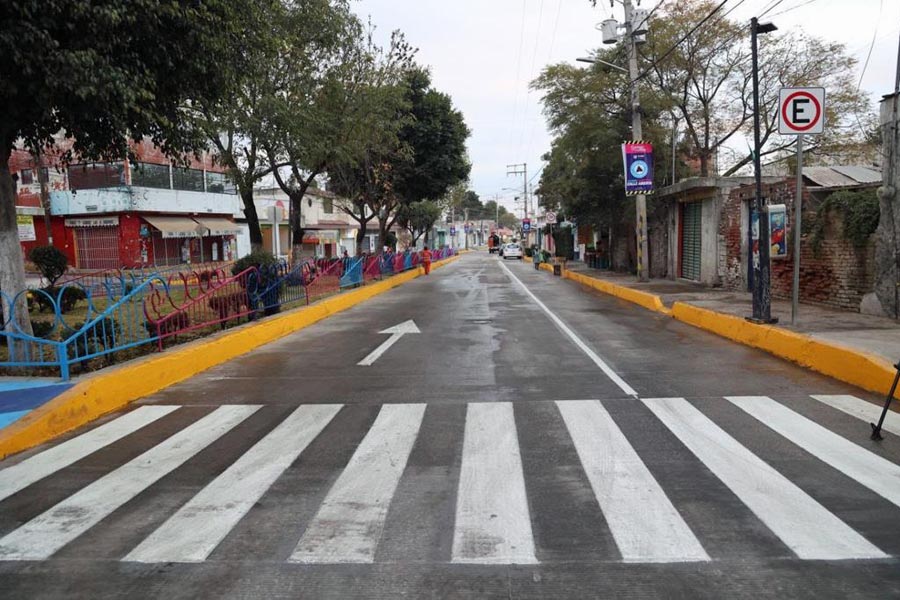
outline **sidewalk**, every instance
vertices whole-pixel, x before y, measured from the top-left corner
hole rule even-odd
[[[568,263],[563,276],[579,283],[740,343],[760,349],[837,379],[878,394],[888,394],[896,375],[896,365],[900,359],[900,322],[856,313],[848,313],[813,305],[801,304],[796,326],[790,324],[790,301],[773,300],[772,314],[780,320],[776,325],[760,325],[751,323],[744,318],[753,312],[750,293],[713,289],[686,281],[656,280],[640,283],[631,275],[591,269],[582,263]]]

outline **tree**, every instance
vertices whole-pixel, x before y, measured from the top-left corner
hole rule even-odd
[[[519,221],[517,217],[511,213],[505,213],[500,216],[499,226],[504,228],[511,229],[515,230],[519,225]]]
[[[0,5],[0,22],[17,26],[0,28],[0,114],[4,115],[0,123],[0,288],[11,297],[25,288],[23,257],[18,239],[15,212],[15,188],[8,164],[17,139],[31,152],[51,146],[57,133],[74,141],[69,156],[101,160],[120,159],[128,153],[128,140],[148,137],[170,156],[180,156],[204,146],[204,133],[197,123],[196,105],[212,104],[226,91],[232,57],[255,40],[245,18],[248,3],[238,0],[206,0],[202,2],[158,2],[154,0],[98,0],[88,3],[76,0],[7,0]],[[14,313],[21,330],[31,332],[24,296]],[[13,312],[4,298],[5,315]]]
[[[709,175],[712,158],[722,150],[726,156],[725,176],[733,174],[752,161],[748,152],[730,156],[727,149],[741,134],[750,136],[753,116],[752,91],[752,67],[747,26],[719,15],[679,43],[718,3],[711,0],[667,0],[659,10],[646,44],[642,46],[644,57],[640,68],[646,68],[642,94],[650,85],[662,108],[671,108],[682,120],[694,155],[699,160],[701,177]],[[793,31],[760,36],[759,51],[760,111],[762,115],[761,155],[781,155],[795,144],[795,136],[783,137],[777,135],[777,103],[779,87],[787,86],[821,85],[829,90],[829,99],[826,118],[830,124],[826,135],[808,139],[805,150],[812,154],[828,155],[861,143],[868,132],[857,129],[857,115],[867,112],[865,95],[858,92],[853,77],[856,60],[848,55],[844,45],[825,41]]]
[[[271,117],[266,123],[266,151],[277,185],[288,195],[294,257],[299,257],[304,231],[302,216],[304,196],[319,176],[336,163],[351,161],[362,151],[366,141],[381,135],[370,128],[382,126],[389,107],[369,104],[374,98],[370,86],[378,87],[397,75],[393,72],[406,62],[410,49],[400,35],[395,36],[386,55],[371,42],[371,25],[368,31],[352,12],[348,0],[318,0],[293,5],[287,14],[284,30],[286,45],[278,65],[279,83],[271,104]]]
[[[431,229],[441,216],[443,209],[437,202],[429,200],[423,200],[401,206],[398,212],[397,222],[409,232],[411,236],[411,242],[413,246],[417,243],[421,236],[431,230]]]
[[[257,183],[273,171],[264,150],[265,135],[268,131],[267,122],[271,120],[272,100],[278,92],[278,82],[282,75],[283,65],[278,59],[284,47],[282,32],[287,9],[279,0],[265,0],[248,4],[247,18],[254,21],[253,30],[260,32],[255,37],[255,43],[244,48],[242,53],[230,56],[236,62],[227,72],[232,78],[229,87],[230,92],[211,104],[198,104],[203,116],[201,124],[208,139],[217,152],[217,160],[225,167],[241,198],[244,213],[248,226],[251,246],[254,251],[261,249],[263,244],[260,222],[254,200],[254,189]]]
[[[327,168],[329,188],[341,197],[337,207],[357,222],[356,254],[361,254],[369,223],[380,214],[384,215],[397,206],[398,201],[393,189],[392,165],[401,160],[405,160],[408,150],[398,137],[408,111],[402,82],[406,72],[410,69],[414,51],[399,32],[393,32],[389,48],[383,49],[373,41],[371,25],[358,46],[357,59],[347,63],[354,86],[354,93],[347,95],[348,101],[342,119],[348,126],[348,142],[337,155],[332,158]],[[384,246],[385,236],[381,235],[379,250]]]

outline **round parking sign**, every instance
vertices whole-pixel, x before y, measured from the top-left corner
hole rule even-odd
[[[779,133],[784,135],[813,134],[820,134],[824,131],[825,88],[782,88],[779,97]]]

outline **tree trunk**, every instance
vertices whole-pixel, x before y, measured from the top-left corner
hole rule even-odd
[[[305,194],[306,186],[303,186],[300,191],[289,195],[289,199],[291,207],[290,216],[290,224],[292,237],[291,254],[291,260],[293,264],[299,263],[302,259],[302,247],[305,231],[302,225],[301,214],[302,216],[302,200]]]
[[[705,149],[699,149],[700,171],[700,177],[709,177],[709,152]]]
[[[363,222],[359,224],[356,236],[356,255],[360,257],[363,253],[363,243],[365,239],[367,231],[367,223]]]
[[[32,332],[25,293],[26,285],[24,267],[24,258],[18,236],[18,229],[16,219],[16,197],[15,184],[9,169],[11,149],[0,140],[0,204],[0,288],[2,300],[3,322],[5,323],[14,317],[21,332],[31,336]],[[10,357],[12,358],[14,348],[10,344]],[[15,299],[15,308],[9,305]]]
[[[252,188],[248,190],[241,190],[241,196],[244,214],[248,224],[251,247],[252,251],[260,250],[263,246],[263,241],[258,213],[254,201]]]

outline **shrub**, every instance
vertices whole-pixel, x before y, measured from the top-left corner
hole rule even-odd
[[[814,253],[818,254],[825,237],[825,229],[828,212],[832,210],[838,211],[841,217],[843,225],[842,232],[844,238],[857,246],[864,246],[868,241],[870,237],[877,229],[880,218],[880,205],[876,194],[873,190],[856,191],[845,191],[836,192],[828,197],[819,208],[811,224],[812,234],[810,240]]]
[[[236,275],[251,267],[255,267],[259,268],[263,266],[274,265],[278,263],[278,259],[271,253],[264,250],[256,250],[234,262],[232,269],[232,275]]]
[[[52,246],[40,246],[32,249],[29,254],[29,258],[35,265],[43,277],[48,283],[48,287],[53,288],[56,282],[66,271],[68,267],[68,261],[66,255],[56,247]]]
[[[533,257],[534,255],[534,248],[530,247],[526,247],[524,251],[526,257]]]

